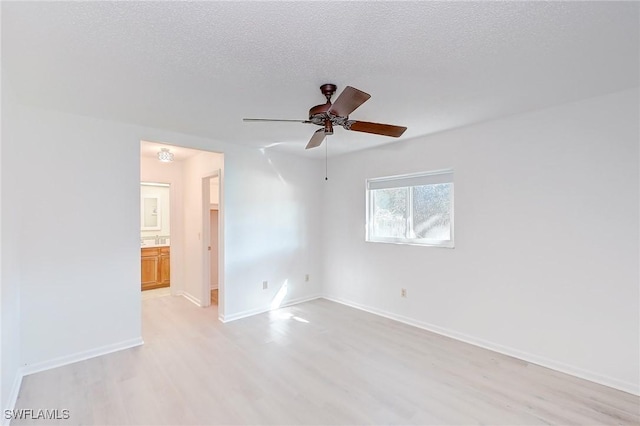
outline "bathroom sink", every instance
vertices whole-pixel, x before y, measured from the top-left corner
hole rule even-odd
[[[157,244],[154,240],[145,240],[141,242],[141,248],[152,247],[160,247],[169,246],[170,244],[170,239],[168,238],[163,238],[162,240],[161,238]]]

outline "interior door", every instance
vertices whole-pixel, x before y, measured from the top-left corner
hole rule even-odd
[[[210,279],[211,289],[218,289],[218,210],[210,210],[210,242],[211,246],[210,255]]]

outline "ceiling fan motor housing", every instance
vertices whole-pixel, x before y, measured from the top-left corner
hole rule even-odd
[[[331,106],[331,103],[328,103],[315,106],[309,110],[309,122],[310,122],[319,126],[326,126],[327,121],[334,125],[342,126],[348,130],[350,129],[350,125],[354,123],[354,120],[348,120],[348,117],[340,117],[332,114],[329,110]]]
[[[320,86],[320,90],[327,100],[325,104],[316,105],[309,110],[309,120],[314,124],[326,127],[326,122],[331,119],[330,115],[327,111],[332,107],[331,98],[337,89],[337,85],[328,83]]]
[[[314,124],[320,125],[324,125],[325,120],[329,117],[328,111],[332,105],[329,101],[327,103],[319,105],[312,107],[309,111],[309,120]]]

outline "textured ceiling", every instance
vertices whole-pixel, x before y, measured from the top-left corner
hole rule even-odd
[[[405,139],[511,114],[639,86],[639,2],[347,2],[15,2],[2,2],[2,68],[9,85],[20,101],[76,113],[190,133],[234,143],[313,156],[324,155],[324,149],[303,151],[316,126],[292,123],[242,123],[242,117],[306,119],[308,108],[325,101],[317,87],[326,82],[353,86],[372,94],[372,98],[352,114],[351,118],[408,126]],[[338,130],[330,139],[330,156],[395,141],[391,138]]]

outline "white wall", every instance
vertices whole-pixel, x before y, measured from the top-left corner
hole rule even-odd
[[[102,121],[62,114],[19,108],[20,125],[11,144],[19,153],[10,184],[21,193],[15,207],[21,208],[21,223],[17,225],[19,256],[16,260],[21,270],[21,361],[28,371],[61,363],[77,355],[135,344],[141,336],[140,315],[140,212],[139,137],[127,126],[112,126]]]
[[[0,257],[0,409],[4,410],[11,406],[17,395],[20,377],[20,287],[19,240],[19,229],[22,225],[21,207],[17,201],[20,196],[20,191],[13,181],[15,174],[19,170],[18,151],[16,144],[15,128],[18,117],[14,114],[7,96],[7,87],[3,79],[2,86],[2,109],[0,173],[0,192],[2,196],[0,212],[0,244],[1,248]],[[4,420],[0,420],[0,424],[4,424]]]
[[[219,203],[219,178],[218,177],[210,179],[210,204],[218,205]]]
[[[325,195],[325,294],[334,298],[520,357],[636,393],[640,392],[639,343],[639,173],[638,91],[627,91],[489,122],[331,159],[331,174]],[[456,249],[365,243],[365,178],[441,169],[454,168]],[[400,287],[407,288],[408,298],[400,298]]]
[[[240,162],[238,158],[225,155],[225,169],[221,197],[224,204],[225,278],[223,285],[226,309],[226,319],[234,319],[235,313],[246,314],[258,311],[271,303],[286,283],[286,296],[283,302],[300,299],[321,291],[322,278],[320,269],[322,218],[322,196],[324,184],[324,165],[320,162],[307,160],[303,158],[281,155],[268,151],[253,150],[246,153]],[[262,290],[262,281],[268,281],[269,289]],[[310,282],[304,282],[305,273],[310,275]]]
[[[33,370],[131,343],[140,337],[140,262],[139,225],[140,140],[150,140],[225,153],[225,176],[223,190],[226,195],[225,216],[227,314],[230,318],[269,308],[274,292],[261,290],[261,280],[268,279],[274,283],[288,278],[291,286],[289,298],[307,298],[321,293],[319,269],[321,168],[316,162],[253,150],[211,140],[159,130],[16,105],[15,138],[4,142],[14,154],[10,170],[3,169],[3,182],[10,183],[15,198],[12,208],[21,214],[3,218],[3,225],[14,230],[15,238],[7,242],[3,233],[3,249],[11,242],[18,244],[13,267],[20,272],[16,287],[20,289],[21,363]],[[303,273],[311,273],[312,281],[304,284]]]

